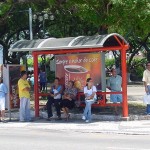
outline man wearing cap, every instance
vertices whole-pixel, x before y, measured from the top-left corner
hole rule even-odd
[[[19,95],[20,101],[20,122],[31,121],[30,112],[30,95],[29,90],[30,92],[30,86],[27,80],[27,73],[26,71],[22,71],[21,73],[21,77],[18,82]]]
[[[5,97],[7,93],[7,89],[5,85],[2,81],[2,79],[0,76],[0,114],[1,120],[0,121],[5,122],[4,117],[5,119]]]

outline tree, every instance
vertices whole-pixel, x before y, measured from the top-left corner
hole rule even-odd
[[[44,1],[36,0],[9,0],[0,3],[0,39],[5,46],[5,55],[8,62],[12,63],[16,63],[17,59],[24,54],[16,53],[8,55],[8,47],[16,41],[22,39],[29,39],[28,20],[28,13],[22,11],[28,9],[30,6],[34,12],[42,12],[52,13],[56,16],[54,21],[45,20],[45,33],[48,32],[48,37],[59,37],[74,36],[83,35],[104,34],[112,32],[117,32],[125,36],[131,32],[142,39],[146,38],[149,32],[150,16],[150,4],[149,0],[98,0],[68,0],[42,0]],[[34,38],[45,38],[41,33],[43,26],[42,22],[33,22],[33,32]],[[149,46],[148,44],[145,45]]]

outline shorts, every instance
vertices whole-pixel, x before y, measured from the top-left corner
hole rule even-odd
[[[5,97],[0,97],[0,110],[5,110]]]
[[[122,94],[111,94],[110,97],[110,101],[114,103],[121,102],[122,102]]]

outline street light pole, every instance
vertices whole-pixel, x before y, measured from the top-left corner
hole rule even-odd
[[[32,10],[33,9],[29,8],[29,26],[30,36],[30,40],[33,40],[33,36],[32,25]]]

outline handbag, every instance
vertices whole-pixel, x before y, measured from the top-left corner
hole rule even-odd
[[[145,94],[143,98],[143,103],[146,104],[150,104],[150,94]]]

